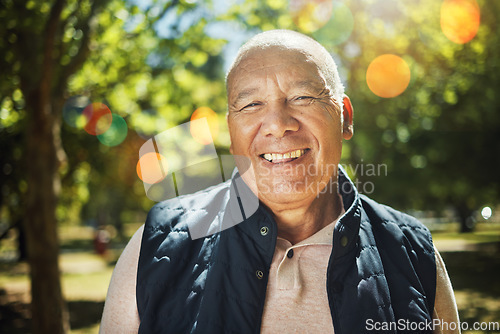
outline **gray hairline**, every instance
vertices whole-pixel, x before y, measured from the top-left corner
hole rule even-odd
[[[231,74],[239,65],[244,58],[251,52],[255,50],[265,50],[273,47],[277,47],[289,50],[296,50],[318,61],[317,64],[325,76],[325,79],[333,91],[333,97],[338,105],[340,112],[341,120],[343,120],[343,103],[344,87],[340,79],[335,61],[329,52],[317,41],[307,36],[294,31],[286,30],[270,30],[256,35],[246,42],[239,50],[235,59],[232,63],[227,72],[225,78],[226,92],[228,88],[228,79]]]

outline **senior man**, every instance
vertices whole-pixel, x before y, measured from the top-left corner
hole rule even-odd
[[[292,31],[276,30],[257,34],[241,48],[227,75],[228,112],[227,120],[231,138],[230,153],[250,159],[250,168],[240,175],[244,182],[238,189],[230,181],[183,198],[184,208],[171,201],[160,202],[150,211],[145,226],[141,227],[128,244],[116,266],[107,296],[101,327],[101,333],[259,333],[296,333],[434,332],[457,327],[458,317],[450,282],[443,263],[433,245],[429,231],[415,219],[359,194],[339,165],[343,139],[348,140],[353,136],[353,107],[345,94],[333,58],[320,44],[308,37]],[[188,229],[210,207],[217,207],[221,215],[227,215],[226,208],[236,198],[242,210],[242,222],[217,233],[193,240]],[[259,205],[256,211],[246,217],[238,192],[244,192],[245,188],[258,197]],[[434,318],[453,327],[431,326]]]

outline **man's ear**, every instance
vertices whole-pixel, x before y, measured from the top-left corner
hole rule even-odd
[[[349,97],[348,96],[344,94],[343,99],[343,138],[347,140],[351,139],[353,135],[354,130],[353,129],[353,109],[352,104]]]

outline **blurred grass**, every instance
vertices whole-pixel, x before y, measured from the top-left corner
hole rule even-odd
[[[468,324],[470,329],[475,322],[494,322],[498,325],[500,321],[500,285],[499,281],[500,273],[500,224],[481,223],[476,226],[476,230],[472,233],[457,233],[457,226],[446,230],[433,233],[433,240],[445,263],[454,289],[455,296],[459,310],[460,321]],[[498,333],[498,331],[464,331],[464,333]]]
[[[60,264],[62,272],[62,284],[63,292],[67,301],[70,314],[72,333],[98,333],[99,324],[106,294],[114,266],[100,256],[91,253],[77,252],[79,253],[61,254]],[[18,310],[22,317],[29,318],[29,311],[27,306],[30,300],[29,289],[28,266],[24,263],[17,264],[12,263],[7,265],[3,263],[0,278],[0,290],[6,291],[7,297],[0,301],[0,305],[7,304]],[[19,328],[6,327],[4,316],[0,316],[0,333],[29,333],[29,326],[26,321],[15,321]]]
[[[124,230],[125,238],[120,240],[115,237],[110,244],[107,253],[103,256],[95,254],[93,246],[94,231],[91,227],[79,226],[62,226],[59,232],[61,248],[60,263],[63,292],[67,302],[71,323],[71,334],[89,334],[98,333],[105,298],[114,266],[126,243],[141,224],[128,224]],[[16,248],[15,239],[16,235],[14,234],[7,239],[1,241],[0,246],[0,333],[30,333],[29,324],[30,314],[29,310],[30,294],[29,269],[26,262],[16,263],[13,258]]]
[[[500,224],[478,224],[475,231],[472,233],[460,233],[457,231],[433,232],[433,237],[434,241],[447,240],[466,240],[472,243],[479,243],[500,242]]]
[[[462,234],[455,231],[457,226],[452,225],[444,231],[433,233],[433,239],[445,262],[454,288],[461,321],[465,321],[472,326],[473,321],[500,322],[500,286],[498,280],[500,270],[500,224],[478,224],[476,233]],[[62,272],[62,287],[68,303],[72,328],[71,333],[78,334],[93,334],[97,333],[107,290],[115,263],[127,241],[141,224],[125,225],[125,240],[113,240],[109,247],[109,251],[104,257],[93,253],[93,231],[90,227],[66,226],[60,228],[61,250],[60,264]],[[16,244],[10,240],[0,242],[0,332],[13,334],[22,333],[29,333],[29,290],[28,267],[26,263],[16,263],[10,258]],[[491,333],[478,331],[477,333]]]

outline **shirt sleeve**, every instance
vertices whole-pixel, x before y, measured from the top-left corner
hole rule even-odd
[[[117,333],[137,333],[139,328],[140,322],[137,308],[136,297],[136,281],[138,262],[144,226],[144,224],[133,236],[122,253],[115,267],[111,280],[106,299],[99,332],[100,334]]]
[[[444,262],[435,246],[434,246],[436,262],[436,293],[434,310],[433,315],[434,325],[434,334],[443,334],[460,333],[460,328],[458,311],[452,285],[447,272]]]

